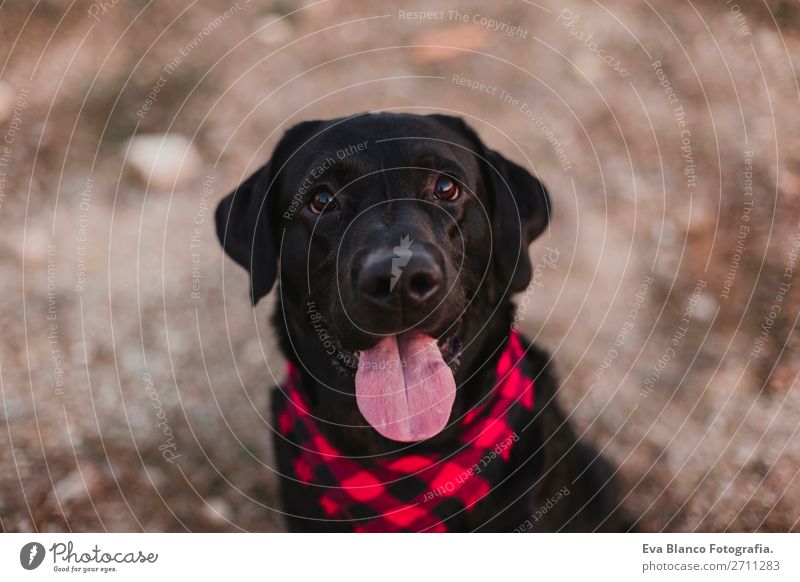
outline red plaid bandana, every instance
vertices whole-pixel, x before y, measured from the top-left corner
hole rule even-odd
[[[302,392],[300,371],[290,363],[284,389],[288,397],[276,412],[279,433],[296,445],[297,454],[293,460],[294,477],[306,486],[319,488],[320,512],[330,519],[351,521],[354,531],[375,532],[423,531],[447,532],[447,518],[470,509],[491,491],[496,476],[504,475],[503,467],[508,464],[513,446],[520,438],[516,431],[534,407],[534,381],[520,369],[525,353],[517,333],[512,332],[497,364],[495,387],[486,400],[469,411],[459,422],[460,445],[456,450],[445,453],[398,453],[365,459],[344,457],[322,434]]]

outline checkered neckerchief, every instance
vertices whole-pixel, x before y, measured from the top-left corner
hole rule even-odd
[[[323,436],[302,392],[300,371],[290,363],[284,391],[288,397],[277,411],[278,432],[294,444],[293,477],[307,487],[318,488],[321,513],[333,521],[350,520],[355,531],[380,532],[415,531],[448,531],[447,518],[462,511],[468,511],[491,490],[494,476],[503,475],[502,466],[508,463],[514,443],[520,438],[516,431],[533,408],[534,386],[533,379],[521,371],[525,353],[517,333],[512,332],[496,366],[495,387],[486,400],[468,412],[460,421],[460,446],[455,450],[442,453],[397,453],[366,459],[345,457]]]

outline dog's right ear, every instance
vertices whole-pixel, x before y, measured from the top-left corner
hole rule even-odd
[[[324,121],[304,121],[288,129],[276,146],[270,161],[248,178],[220,202],[215,214],[217,234],[225,252],[234,260],[250,272],[251,282],[251,298],[254,305],[271,290],[277,277],[279,256],[280,224],[280,176],[286,163],[319,131]]]
[[[269,162],[243,182],[220,202],[215,213],[217,234],[225,252],[235,261],[250,272],[251,284],[251,298],[254,305],[271,290],[277,276],[278,260],[273,227],[270,215],[276,220],[275,213],[268,210],[269,203],[278,195],[273,183],[272,162]],[[272,194],[267,194],[271,188]]]

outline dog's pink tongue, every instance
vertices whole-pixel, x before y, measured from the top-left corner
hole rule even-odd
[[[382,435],[392,440],[408,442],[424,440],[437,434],[446,426],[454,402],[456,386],[452,372],[443,359],[435,340],[426,334],[408,334],[385,337],[373,348],[361,352],[355,379],[357,404],[365,419]]]

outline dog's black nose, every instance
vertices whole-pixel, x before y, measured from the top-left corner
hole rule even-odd
[[[362,296],[374,302],[386,305],[394,305],[401,304],[405,307],[421,307],[438,298],[443,288],[443,271],[440,263],[432,253],[422,247],[415,249],[413,242],[409,245],[375,250],[367,254],[357,276],[357,287]]]

